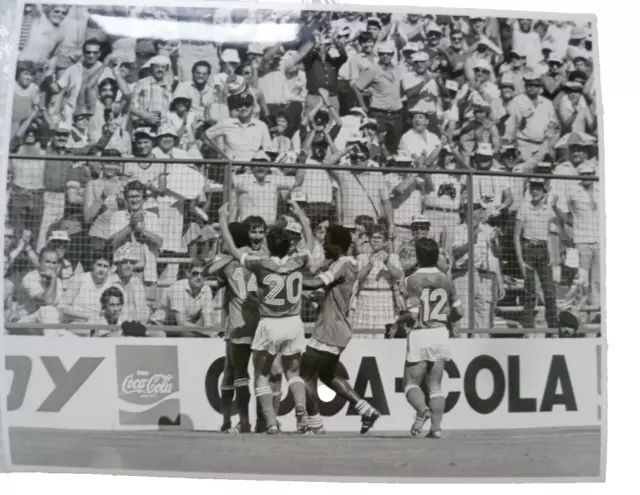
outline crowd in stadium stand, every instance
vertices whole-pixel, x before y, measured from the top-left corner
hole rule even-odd
[[[26,5],[14,88],[4,252],[5,321],[24,323],[157,323],[198,328],[220,324],[220,295],[202,273],[220,248],[216,214],[226,190],[235,220],[248,222],[256,236],[279,221],[296,237],[301,227],[288,217],[287,200],[298,200],[312,221],[317,241],[311,272],[323,264],[322,238],[327,225],[336,221],[353,230],[353,253],[361,272],[352,323],[360,332],[385,333],[402,303],[403,279],[416,268],[413,239],[430,235],[441,245],[443,270],[449,271],[464,302],[473,286],[473,306],[459,326],[485,329],[503,325],[559,327],[558,314],[564,307],[600,306],[600,250],[598,160],[597,84],[590,26],[571,22],[416,14],[167,8],[88,7],[57,5]],[[260,24],[295,34],[280,42],[218,41],[216,32],[258,32]],[[204,158],[240,162],[225,176],[225,165],[176,163],[171,160]],[[162,34],[167,19],[179,26],[170,39],[135,37],[138,32]],[[582,180],[525,178],[526,173],[584,176]],[[84,160],[20,159],[15,156],[83,156]],[[474,280],[470,285],[468,262],[470,237],[473,243]],[[470,188],[468,170],[495,171],[504,175],[476,175]],[[127,162],[126,157],[167,159],[166,163]],[[313,321],[313,296],[308,295],[306,320]],[[398,173],[389,167],[414,167],[415,173]],[[317,166],[312,169],[285,166],[297,163]],[[86,159],[91,156],[112,157],[113,161]],[[581,315],[592,322],[595,313]]]

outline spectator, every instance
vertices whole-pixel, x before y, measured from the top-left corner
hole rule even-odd
[[[111,253],[97,254],[91,265],[91,271],[74,275],[69,281],[60,302],[59,308],[63,322],[74,323],[81,323],[91,321],[99,316],[101,309],[100,303],[102,294],[114,282],[114,278],[109,275],[112,263]]]
[[[251,116],[255,98],[249,94],[244,93],[230,96],[228,102],[230,112],[237,110],[237,117],[231,117],[217,124],[206,131],[204,139],[207,144],[221,151],[224,156],[240,161],[250,161],[258,150],[272,150],[272,143],[268,127],[265,123]]]
[[[399,133],[402,126],[401,73],[397,67],[393,65],[394,48],[391,44],[385,43],[378,46],[377,51],[379,59],[378,64],[370,67],[360,75],[355,84],[356,92],[359,102],[359,106],[368,110],[368,114],[380,124],[389,123],[391,130],[386,143],[391,153],[397,152],[400,137]],[[371,91],[371,101],[368,107],[359,92],[367,89]]]
[[[89,324],[112,325],[121,326],[124,322],[123,318],[124,296],[121,290],[116,287],[109,287],[101,294],[99,299],[100,311],[98,316],[91,318],[88,322]],[[106,337],[121,337],[122,333],[121,329],[116,331],[102,330],[89,330],[89,336]]]
[[[101,51],[101,43],[96,39],[89,39],[84,42],[82,49],[83,54],[82,61],[69,66],[58,79],[50,84],[50,91],[60,98],[60,116],[63,121],[70,123],[77,107],[86,108],[92,113],[95,109],[98,91],[98,86],[101,80],[109,78],[116,79],[121,76],[114,75],[112,70],[100,61]]]
[[[187,278],[179,280],[165,291],[158,309],[152,317],[152,321],[167,325],[176,325],[182,327],[202,327],[211,328],[213,324],[213,295],[209,286],[205,284],[204,263],[196,260],[189,265]],[[168,332],[166,336],[184,336],[184,332]],[[202,336],[197,332],[188,332],[186,336]]]
[[[354,328],[377,333],[384,332],[387,325],[395,322],[397,310],[393,293],[395,285],[403,276],[402,268],[397,255],[389,252],[388,243],[389,239],[386,229],[379,225],[372,229],[370,240],[371,244],[371,252],[367,254],[361,254],[357,256],[358,270],[358,280],[357,301],[352,324]]]
[[[513,100],[513,112],[506,123],[506,137],[510,140],[515,141],[524,159],[528,159],[537,153],[542,154],[554,144],[558,137],[558,122],[555,110],[551,102],[541,95],[542,89],[542,82],[539,75],[533,72],[529,72],[524,76],[525,84],[525,94],[516,96]]]
[[[426,215],[419,215],[413,217],[410,223],[411,238],[400,245],[398,252],[399,260],[404,273],[404,276],[407,277],[413,273],[417,268],[417,259],[415,249],[415,243],[418,239],[431,237],[430,228],[432,223]]]
[[[39,267],[31,271],[24,276],[16,292],[16,301],[17,305],[14,320],[21,322],[26,318],[28,322],[47,323],[59,323],[60,319],[57,307],[61,300],[63,291],[62,282],[59,277],[60,268],[58,255],[54,249],[47,247],[40,252],[39,259]]]
[[[233,181],[233,190],[231,202],[237,208],[238,220],[242,221],[250,215],[261,215],[269,225],[275,222],[277,214],[278,191],[283,189],[288,190],[298,187],[304,182],[305,172],[303,168],[297,169],[296,177],[283,176],[279,169],[272,169],[268,166],[269,158],[265,153],[257,153],[252,161],[263,165],[252,167],[250,172],[234,176]]]
[[[393,173],[387,174],[386,179],[390,195],[390,201],[394,211],[393,217],[395,224],[395,240],[399,245],[411,240],[412,222],[417,213],[422,213],[424,197],[427,185],[430,181],[429,176],[420,175],[417,170],[415,173]],[[410,167],[414,162],[411,157],[405,154],[398,154],[392,161],[393,166],[402,167]]]
[[[148,64],[151,70],[151,75],[139,80],[134,89],[132,96],[131,106],[132,122],[135,127],[146,127],[157,128],[160,124],[164,115],[168,112],[171,101],[171,87],[166,81],[165,76],[171,64],[170,60],[164,56],[158,55],[149,60]]]
[[[139,275],[140,271],[141,257],[129,246],[122,246],[114,253],[114,263],[116,267],[114,280],[112,286],[119,288],[124,296],[124,305],[122,311],[122,316],[125,321],[135,321],[143,323],[148,323],[151,314],[145,293],[145,287]]]
[[[562,218],[562,223],[568,223],[568,213],[571,213],[573,222],[573,240],[579,254],[579,277],[580,283],[588,287],[590,304],[600,308],[600,283],[599,212],[599,184],[589,180],[585,180],[569,185],[567,192],[567,201],[568,211],[559,210]],[[578,176],[587,178],[595,177],[595,166],[588,162],[583,162],[577,168]]]
[[[535,274],[539,277],[544,297],[545,313],[548,328],[557,328],[556,288],[553,282],[549,252],[549,222],[555,219],[557,214],[557,195],[550,198],[546,197],[544,180],[533,178],[528,181],[531,200],[523,203],[517,215],[514,236],[516,254],[525,283],[523,322],[524,328],[534,328],[534,309],[537,298],[535,287]]]
[[[205,116],[208,109],[215,101],[215,91],[213,87],[210,83],[212,72],[212,66],[207,60],[197,60],[191,68],[191,79],[184,80],[177,86],[173,96],[175,101],[176,95],[181,95],[189,98],[191,105],[191,109],[194,113],[193,119],[197,122],[205,120]]]
[[[474,202],[471,222],[467,224],[467,201],[461,203],[460,210],[461,223],[454,228],[452,234],[452,275],[457,293],[464,304],[468,304],[470,294],[469,279],[471,275],[469,261],[469,228],[472,228],[473,250],[473,273],[474,279],[473,306],[474,312],[473,316],[475,328],[486,330],[494,327],[494,315],[498,297],[503,291],[504,286],[500,269],[500,263],[495,254],[497,238],[495,228],[487,224],[485,206],[479,202]],[[469,316],[464,316],[460,323],[460,327],[469,328]]]
[[[124,203],[123,189],[124,183],[122,173],[122,167],[120,162],[102,162],[102,171],[99,178],[89,181],[85,189],[84,198],[84,221],[91,226],[88,233],[89,239],[89,245],[91,252],[96,253],[103,251],[109,238],[109,229],[111,217]],[[116,150],[108,149],[103,152],[102,156],[120,157],[121,153]]]
[[[437,149],[439,154],[440,139],[435,135],[427,130],[427,114],[429,111],[428,104],[421,100],[417,105],[409,110],[411,118],[411,129],[402,135],[399,145],[399,150],[413,157],[414,156],[424,155],[428,157]]]
[[[393,237],[394,220],[388,187],[381,172],[356,170],[352,172],[341,170],[330,170],[338,185],[341,193],[342,222],[344,226],[351,229],[355,229],[355,220],[357,216],[366,215],[378,221],[384,218],[389,226],[390,237]],[[325,164],[331,166],[344,159],[353,166],[364,167],[369,163],[369,150],[361,140],[353,144],[349,145],[345,151],[333,154],[325,160]]]
[[[146,187],[140,182],[135,180],[126,184],[124,188],[124,196],[126,209],[115,212],[110,220],[109,231],[109,241],[115,251],[122,246],[126,246],[136,251],[136,256],[139,261],[136,267],[143,275],[143,280],[147,286],[155,285],[157,281],[157,254],[163,244],[163,240],[160,234],[158,215],[143,208]]]

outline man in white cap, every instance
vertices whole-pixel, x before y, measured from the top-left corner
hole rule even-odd
[[[387,147],[391,153],[396,153],[403,125],[402,117],[401,72],[399,68],[394,65],[394,59],[395,47],[390,43],[385,42],[380,44],[377,49],[379,58],[378,65],[373,66],[362,73],[354,83],[356,94],[362,108],[367,108],[360,91],[370,90],[371,98],[369,109],[369,116],[377,120],[379,124],[390,124],[390,131],[387,136]]]
[[[228,78],[235,73],[241,62],[238,51],[227,47],[221,54],[222,69],[220,73],[214,75],[212,80],[213,86],[221,88],[225,86]]]
[[[417,239],[424,238],[432,238],[431,230],[431,221],[427,215],[416,215],[414,214],[409,221],[408,229],[409,231],[409,237],[403,239],[397,251],[400,262],[406,277],[412,274],[417,268],[417,261],[415,249],[415,243]]]
[[[600,199],[600,182],[592,180],[596,175],[596,166],[590,162],[583,162],[577,168],[577,174],[585,180],[577,181],[570,181],[566,193],[566,200],[561,203],[559,216],[563,225],[569,221],[568,213],[572,213],[573,238],[579,257],[580,280],[586,285],[590,287],[590,304],[600,307],[600,254],[600,225],[599,221],[602,207]],[[566,210],[562,210],[563,206]]]
[[[429,105],[424,100],[420,100],[417,105],[410,109],[409,112],[411,119],[411,129],[404,133],[399,144],[399,151],[405,152],[410,156],[424,155],[428,158],[440,146],[441,142],[440,138],[427,130],[428,118],[428,114],[432,110],[435,114],[435,105]]]
[[[429,66],[430,56],[424,51],[417,51],[411,57],[410,61],[413,70],[410,72],[404,72],[402,80],[402,90],[406,99],[405,102],[406,108],[414,108],[421,100],[430,98],[426,87],[431,78],[429,74]]]
[[[525,85],[525,94],[518,95],[513,100],[512,112],[506,122],[505,137],[512,142],[516,141],[523,159],[527,160],[537,153],[544,154],[558,139],[559,125],[555,109],[551,101],[541,95],[542,91],[542,82],[539,74],[533,71],[529,71],[524,75]]]
[[[158,55],[150,59],[148,63],[152,74],[138,81],[134,88],[131,101],[131,106],[132,122],[135,127],[150,127],[157,128],[160,124],[165,114],[168,112],[171,101],[172,91],[171,85],[167,83],[165,75],[169,69],[171,63],[168,57]]]
[[[422,212],[424,196],[427,188],[426,183],[430,182],[429,177],[425,174],[419,174],[417,169],[414,173],[391,173],[386,175],[386,180],[390,193],[390,201],[394,211],[394,216],[396,239],[396,246],[401,245],[411,239],[411,230],[412,220],[416,214]],[[394,156],[391,160],[392,165],[398,167],[416,167],[416,161],[410,155],[405,152]]]
[[[143,323],[148,323],[151,314],[147,299],[144,285],[139,275],[141,270],[140,266],[142,261],[138,253],[133,250],[130,246],[124,245],[115,251],[114,256],[114,264],[116,268],[113,286],[119,288],[122,292],[124,296],[124,302],[122,310],[122,317],[123,321],[135,321]]]

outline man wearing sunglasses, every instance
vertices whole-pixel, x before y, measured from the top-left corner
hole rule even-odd
[[[187,271],[187,277],[179,280],[168,288],[163,295],[158,309],[152,317],[153,321],[168,325],[175,325],[181,327],[202,327],[211,328],[213,324],[213,295],[210,287],[205,284],[204,261],[193,260],[189,265]],[[194,331],[192,332],[167,332],[168,337],[203,336],[200,332]]]
[[[549,100],[542,95],[542,82],[538,71],[527,71],[524,76],[525,88],[525,93],[517,96],[513,99],[510,108],[511,113],[505,124],[505,138],[511,142],[517,141],[517,146],[525,160],[531,158],[536,152],[544,154],[547,149],[557,141],[559,130],[559,124],[554,106]]]

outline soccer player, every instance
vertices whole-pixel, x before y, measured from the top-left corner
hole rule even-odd
[[[283,368],[294,402],[299,431],[304,431],[305,407],[305,385],[299,374],[300,363],[305,341],[303,324],[300,315],[303,277],[302,272],[309,260],[314,238],[307,218],[296,203],[292,202],[293,211],[303,226],[306,248],[303,252],[289,256],[291,240],[286,231],[280,227],[272,227],[268,232],[266,238],[270,258],[258,258],[242,252],[234,244],[227,224],[228,214],[228,205],[224,204],[220,211],[220,220],[222,237],[231,255],[256,275],[260,295],[259,304],[260,321],[252,344],[256,398],[260,402],[267,425],[267,434],[275,434],[279,433],[270,380],[272,366],[277,354],[281,352]]]
[[[260,216],[250,215],[241,222],[249,228],[250,248],[253,254],[262,254],[268,257],[268,252],[264,244],[267,228],[265,220]]]
[[[327,386],[351,403],[361,416],[361,434],[368,432],[380,416],[379,412],[357,394],[345,379],[335,375],[340,356],[351,340],[352,330],[349,318],[349,311],[354,296],[358,270],[354,259],[348,255],[352,240],[350,231],[341,225],[330,225],[325,235],[324,246],[325,257],[330,262],[326,270],[320,273],[314,278],[305,280],[303,287],[309,290],[323,290],[323,297],[319,302],[317,322],[302,359],[301,374],[305,381],[307,393],[308,434],[323,434],[325,431],[322,418],[319,413],[317,383],[318,378]]]
[[[209,275],[215,275],[219,287],[226,287],[223,305],[226,314],[224,320],[226,322],[225,335],[226,350],[222,389],[223,424],[221,430],[233,433],[249,433],[251,429],[249,417],[250,387],[248,367],[251,354],[251,345],[258,323],[258,289],[255,275],[244,267],[230,255],[225,253],[226,249],[223,244],[223,254],[217,257],[207,271]],[[244,253],[250,251],[249,227],[241,223],[230,223],[228,229],[235,246]],[[238,405],[240,421],[236,427],[231,428],[231,420],[234,395]]]
[[[407,400],[416,411],[416,417],[411,429],[412,436],[420,436],[427,419],[431,419],[429,438],[441,438],[441,423],[444,412],[446,395],[442,388],[442,381],[445,364],[450,358],[449,339],[455,322],[463,317],[462,304],[456,293],[452,280],[437,267],[440,253],[437,242],[428,238],[421,238],[416,241],[415,246],[418,269],[406,280],[407,310],[399,316],[397,324],[408,326],[407,349],[404,371],[405,393]],[[429,395],[429,406],[421,386],[426,379]]]

